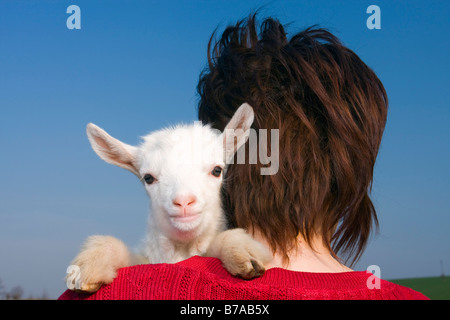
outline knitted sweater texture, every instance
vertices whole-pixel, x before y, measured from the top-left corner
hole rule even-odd
[[[59,297],[60,300],[153,300],[161,299],[168,300],[202,300],[206,299],[223,300],[269,300],[292,299],[363,300],[407,300],[428,299],[427,297],[411,289],[380,279],[375,280],[373,275],[364,271],[358,271],[338,273],[320,273],[298,272],[277,268],[268,269],[262,277],[251,280],[244,280],[230,275],[218,259],[195,256],[175,264],[154,264],[134,266],[120,269],[116,278],[110,285],[105,285],[97,292],[89,295],[73,292],[68,290]],[[372,289],[368,287],[367,283],[379,284]]]

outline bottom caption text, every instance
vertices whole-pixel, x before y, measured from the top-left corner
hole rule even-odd
[[[269,304],[225,304],[222,306],[203,306],[193,305],[187,304],[186,306],[182,306],[180,310],[180,315],[201,315],[209,317],[213,316],[213,314],[232,315],[269,315]]]

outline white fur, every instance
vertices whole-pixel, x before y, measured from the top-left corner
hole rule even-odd
[[[226,164],[234,154],[247,140],[250,127],[253,121],[253,109],[247,104],[243,104],[236,112],[225,129],[236,130],[237,142],[227,140],[225,135],[198,122],[193,125],[181,125],[161,130],[143,137],[143,142],[137,147],[128,145],[110,136],[102,129],[92,124],[87,125],[88,137],[95,152],[106,162],[125,168],[135,174],[143,183],[151,202],[148,220],[148,230],[142,250],[142,257],[133,255],[126,250],[120,240],[105,236],[93,236],[88,239],[81,252],[72,263],[79,266],[83,291],[96,291],[101,284],[112,282],[118,268],[143,262],[152,263],[174,263],[196,255],[208,255],[220,258],[228,270],[233,274],[246,278],[250,278],[261,274],[264,270],[263,263],[269,259],[269,255],[265,248],[240,229],[226,230],[220,198],[220,192],[223,176],[217,177],[211,173],[217,165],[225,170]],[[151,184],[147,184],[144,178],[148,173],[157,179]],[[82,275],[86,271],[90,275]]]

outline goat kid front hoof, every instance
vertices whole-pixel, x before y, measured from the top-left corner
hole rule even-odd
[[[243,279],[248,280],[262,276],[265,272],[265,267],[263,263],[259,260],[253,257],[245,255],[236,255],[231,258],[232,259],[228,258],[223,264],[227,271],[234,276],[239,277]]]
[[[83,283],[82,281],[81,270],[79,266],[75,265],[71,265],[67,268],[66,283],[68,289],[73,291],[80,292],[92,293],[98,291],[102,285],[102,283]]]
[[[99,290],[102,285],[103,284],[93,283],[91,284],[82,284],[80,290],[76,290],[76,291],[84,293],[93,293]]]
[[[258,277],[262,276],[265,272],[265,268],[263,264],[256,260],[251,259],[250,262],[247,262],[244,267],[242,273],[236,275],[246,280],[249,280]]]

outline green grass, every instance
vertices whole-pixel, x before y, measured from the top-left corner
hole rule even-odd
[[[403,279],[389,280],[389,281],[412,289],[420,292],[432,300],[450,300],[450,277],[448,276],[443,279],[440,277],[416,278],[407,279]]]

